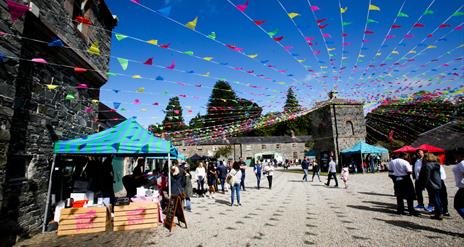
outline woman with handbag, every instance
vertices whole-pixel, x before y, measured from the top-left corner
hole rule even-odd
[[[237,200],[238,206],[241,206],[240,199],[240,184],[242,175],[240,169],[240,163],[238,162],[234,162],[234,163],[231,170],[227,176],[226,181],[231,187],[231,204],[229,205],[233,206],[234,204],[234,199],[235,193],[237,196]]]

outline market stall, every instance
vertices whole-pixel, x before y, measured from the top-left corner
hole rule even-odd
[[[342,156],[343,155],[360,155],[357,157],[360,157],[360,162],[362,163],[364,154],[377,155],[388,154],[388,150],[385,148],[368,144],[366,142],[360,141],[350,148],[341,151]]]
[[[446,159],[445,154],[445,150],[441,148],[437,147],[427,144],[423,144],[415,148],[411,146],[405,146],[401,148],[394,151],[392,152],[398,153],[403,152],[410,153],[414,153],[418,150],[423,150],[424,152],[428,152],[433,153],[437,155],[439,159],[441,164],[444,164]]]
[[[150,132],[142,127],[135,119],[129,119],[111,128],[85,137],[69,140],[57,141],[54,146],[54,157],[51,169],[44,220],[43,231],[45,231],[46,222],[48,217],[53,179],[53,173],[55,170],[55,163],[57,156],[85,156],[94,157],[109,156],[132,157],[149,157],[159,159],[167,159],[169,167],[172,159],[180,156],[177,150],[170,142],[155,136]],[[107,213],[112,210],[109,206],[105,211],[102,207],[108,206],[109,202],[104,203],[105,198],[98,198],[98,203],[92,203],[86,198],[81,198],[80,202],[87,200],[88,205],[87,209],[75,210],[65,210],[61,221],[65,222],[66,218],[71,219],[70,226],[65,227],[61,227],[64,236],[69,227],[75,230],[68,232],[74,234],[87,232],[95,226],[97,222],[102,226],[107,226],[108,220]],[[117,222],[118,230],[125,229],[134,229],[143,228],[143,224],[148,227],[152,226],[157,223],[159,206],[153,206],[152,201],[141,200],[121,208],[116,208],[112,209],[117,213]],[[94,229],[92,232],[101,231],[102,227],[98,230]],[[81,231],[84,227],[87,231]]]

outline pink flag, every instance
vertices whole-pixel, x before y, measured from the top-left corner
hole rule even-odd
[[[13,22],[20,18],[30,9],[28,5],[20,4],[10,0],[7,0],[7,3],[11,17],[11,18]]]
[[[432,38],[434,36],[431,34],[429,34],[428,33],[427,38]]]
[[[140,4],[140,0],[131,0],[131,2],[138,4]]]
[[[329,25],[327,24],[323,25],[319,25],[319,28],[322,29],[323,29]]]
[[[325,18],[317,20],[318,25],[319,24],[327,20],[327,18]]]
[[[370,34],[368,35],[375,33],[373,31],[367,30],[363,33],[368,34]]]
[[[463,28],[462,24],[461,26],[457,26],[456,28],[453,29],[457,31],[463,29]]]
[[[47,64],[47,61],[41,58],[32,58],[31,61],[34,62],[38,63]]]
[[[320,50],[316,50],[314,51],[313,52],[314,55],[318,55],[322,52]]]
[[[288,46],[284,46],[284,48],[287,52],[288,51],[294,48],[293,46],[287,45]]]
[[[239,5],[236,6],[236,7],[239,11],[243,12],[247,9],[249,2],[250,1],[246,0],[245,4]]]
[[[139,104],[142,102],[138,99],[135,99],[133,102],[133,104]]]
[[[348,37],[348,34],[346,33],[342,33],[343,38],[344,37]]]
[[[324,32],[323,37],[328,38],[332,37],[331,36],[330,34],[326,33],[325,34]]]
[[[173,70],[175,67],[175,63],[176,62],[172,61],[171,65],[165,68],[168,69]]]
[[[350,45],[352,43],[350,42],[344,42],[343,45],[344,46]]]
[[[404,38],[409,39],[414,37],[414,35],[412,34],[406,34],[404,37]]]
[[[310,37],[305,37],[304,39],[307,41],[311,41],[315,39],[316,38]]]
[[[311,10],[313,11],[317,11],[321,9],[317,6],[313,5],[312,7],[311,5]]]
[[[440,27],[438,28],[444,28],[452,26],[449,24],[442,24],[438,26]]]
[[[392,39],[396,37],[393,35],[389,35],[385,37],[387,38],[385,39]]]
[[[394,24],[393,24],[391,28],[396,29],[402,27],[400,25]]]

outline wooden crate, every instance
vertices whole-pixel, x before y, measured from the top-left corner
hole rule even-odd
[[[58,230],[58,236],[72,235],[77,234],[84,234],[91,233],[104,232],[108,229],[110,229],[111,222],[109,212],[106,207],[91,207],[87,208],[68,208],[62,209],[60,219]]]
[[[158,226],[159,219],[158,214],[158,203],[131,203],[130,205],[118,206],[114,206],[113,231],[121,231],[137,229],[154,228]]]

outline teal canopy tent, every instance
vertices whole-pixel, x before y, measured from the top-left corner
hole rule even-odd
[[[154,157],[161,156],[166,157],[168,153],[172,156],[177,157],[178,153],[177,149],[170,142],[155,136],[150,132],[142,127],[135,119],[129,119],[111,128],[91,135],[76,139],[71,140],[57,141],[54,146],[54,154],[61,154],[94,155],[112,155],[110,154],[129,156],[147,156]]]
[[[382,147],[374,146],[366,143],[362,141],[361,141],[357,143],[352,147],[341,151],[342,154],[356,154],[360,153],[363,154],[367,153],[372,154],[379,154],[388,153],[388,150]]]
[[[42,232],[44,232],[45,228],[50,199],[51,188],[52,184],[52,175],[54,170],[56,155],[89,155],[87,156],[104,155],[131,156],[142,157],[147,157],[163,159],[167,159],[170,167],[172,158],[177,158],[179,154],[177,149],[173,146],[171,142],[155,136],[150,132],[144,128],[133,118],[131,118],[111,128],[85,137],[69,140],[57,141],[54,145],[54,157],[51,169],[48,188],[47,199],[44,217]],[[170,186],[169,188],[169,195],[171,195]],[[171,179],[169,172],[169,183]]]

